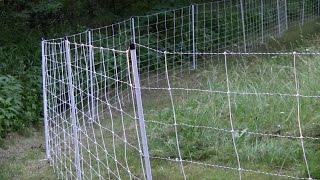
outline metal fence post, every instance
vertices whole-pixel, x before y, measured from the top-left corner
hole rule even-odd
[[[245,33],[246,28],[245,25],[244,10],[243,0],[240,0],[240,5],[241,15],[242,23],[243,39],[244,51],[246,54],[247,50],[246,37],[246,31]]]
[[[288,14],[287,9],[287,0],[284,0],[285,10],[285,24],[286,28],[285,26],[286,32],[288,29],[288,16],[287,12]]]
[[[77,180],[81,180],[82,179],[81,172],[80,160],[79,149],[78,140],[79,142],[78,135],[78,131],[77,120],[75,104],[74,91],[72,73],[71,61],[70,48],[70,44],[67,38],[65,38],[65,47],[66,59],[68,82],[69,93],[70,99],[71,113],[71,117],[73,130],[75,154],[75,162],[76,174]]]
[[[50,160],[50,155],[49,138],[49,131],[48,126],[49,126],[48,122],[47,101],[46,82],[47,64],[45,63],[47,63],[45,55],[46,54],[45,50],[45,42],[43,39],[41,43],[42,55],[42,80],[43,98],[43,105],[44,119],[45,133],[45,137],[46,155],[46,159],[49,160]]]
[[[318,17],[320,14],[320,0],[318,0],[317,3],[317,11],[318,15],[317,13]]]
[[[281,0],[277,0],[277,11],[278,25],[278,33],[280,36],[281,32],[281,24],[280,11],[281,11],[280,8],[280,2],[279,1]]]
[[[134,76],[134,83],[135,95],[137,103],[138,115],[139,119],[140,131],[142,142],[144,159],[146,171],[146,175],[148,180],[152,180],[152,176],[151,169],[149,152],[147,138],[145,126],[144,114],[143,109],[141,93],[140,82],[138,69],[137,60],[136,49],[135,44],[132,43],[130,46],[131,63],[133,76]]]
[[[305,0],[303,0],[302,3],[302,7],[301,20],[301,25],[304,25],[305,11]]]
[[[261,17],[261,31],[262,39],[262,43],[264,43],[264,9],[263,4],[264,6],[263,1],[264,0],[261,0],[260,3],[260,9],[261,13],[260,11]]]
[[[131,40],[133,44],[136,44],[135,27],[135,23],[133,15],[131,18],[131,24],[132,28],[131,26],[132,30],[132,40]]]
[[[93,61],[94,61],[93,49],[92,42],[92,35],[91,30],[88,30],[88,36],[89,54],[89,60],[90,82],[90,93],[89,93],[91,97],[91,122],[95,122],[95,110],[94,93],[94,82],[93,77],[94,65]]]
[[[141,137],[143,149],[143,153],[144,157],[146,175],[147,180],[152,180],[152,176],[151,169],[149,151],[145,126],[144,115],[142,103],[141,91],[140,86],[140,82],[138,66],[138,61],[137,59],[135,39],[136,38],[135,33],[135,24],[134,17],[131,18],[132,38],[132,44],[130,44],[130,49],[132,73],[134,78],[134,82],[135,96],[136,97],[138,113],[140,130]]]
[[[192,40],[193,46],[192,44],[193,50],[192,50],[193,52],[193,69],[196,69],[196,49],[195,34],[195,11],[194,4],[193,1],[191,5],[192,21]]]

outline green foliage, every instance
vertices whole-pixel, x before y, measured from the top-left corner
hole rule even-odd
[[[42,94],[41,92],[42,82],[40,74],[41,70],[40,67],[36,66],[31,66],[33,67],[29,68],[23,79],[24,81],[23,86],[24,84],[23,105],[24,115],[24,119],[28,124],[33,123],[38,123],[42,121]]]
[[[22,97],[23,89],[21,83],[15,78],[13,76],[7,75],[9,76],[0,76],[0,135],[3,135],[2,136],[7,132],[13,129],[16,129],[24,126],[24,122],[22,118],[23,113],[23,95]]]
[[[3,101],[1,108],[3,109],[1,123],[0,133],[3,137],[8,132],[14,130],[21,130],[29,125],[41,122],[42,118],[41,83],[41,72],[39,56],[40,52],[38,44],[33,44],[34,36],[30,36],[24,39],[25,41],[15,45],[9,45],[0,47],[0,76],[3,80],[0,88],[3,93],[0,93]],[[14,97],[14,100],[9,98]]]
[[[42,110],[41,95],[41,83],[39,73],[39,68],[35,66],[28,70],[28,73],[24,73],[23,72],[24,76],[19,78],[9,75],[0,75],[0,135],[5,136],[7,132],[14,130],[20,130],[31,124],[38,123],[42,121],[41,115]]]
[[[184,0],[174,1],[156,1],[138,0],[134,2],[131,0],[108,0],[110,1],[98,0],[89,1],[83,0],[76,1],[70,0],[59,0],[55,1],[47,0],[20,0],[12,1],[10,0],[0,1],[0,24],[1,28],[0,37],[0,77],[6,79],[6,84],[2,83],[2,87],[8,86],[8,88],[19,87],[19,92],[9,94],[20,101],[17,107],[17,101],[3,97],[9,95],[1,94],[1,107],[2,111],[1,116],[0,134],[4,135],[11,130],[17,130],[32,124],[42,123],[42,100],[41,83],[40,39],[43,37],[60,37],[66,34],[85,30],[89,27],[95,27],[107,25],[117,21],[122,18],[126,18],[133,15],[147,14],[150,12],[169,9],[175,6],[188,5],[189,1]],[[108,67],[110,74],[114,74],[113,61],[110,61]],[[7,83],[8,78],[13,82]],[[119,59],[119,63],[126,62]],[[124,59],[126,57],[118,57]]]
[[[147,14],[167,10],[175,6],[189,5],[190,1],[184,0],[155,1],[141,0],[123,0],[119,1],[115,0],[104,1],[100,0],[85,1],[61,0],[54,1],[48,0],[20,0],[16,1],[5,1],[0,11],[0,24],[2,29],[0,36],[0,135],[4,136],[12,130],[20,130],[29,125],[42,122],[41,85],[41,75],[39,42],[41,37],[59,37],[63,35],[85,29],[87,25],[93,27],[101,26],[115,22],[119,19],[133,15]],[[177,126],[182,158],[202,161],[216,158],[214,162],[224,162],[229,163],[230,159],[234,159],[232,140],[230,133],[195,127],[202,124],[209,127],[218,127],[229,129],[228,121],[220,121],[216,119],[227,119],[228,114],[226,104],[227,100],[217,96],[216,97],[190,93],[187,99],[180,99],[176,106],[176,114],[179,124],[183,123],[192,125],[193,127]],[[257,162],[262,164],[271,162],[275,165],[288,167],[297,163],[297,159],[301,158],[300,144],[285,140],[263,138],[259,139],[242,132],[235,135],[241,159],[244,163]],[[219,42],[218,37],[225,43],[228,49],[237,48],[241,46],[231,39],[236,35],[241,39],[242,33],[240,16],[238,6],[226,3],[226,9],[214,10],[213,20],[197,24],[197,50],[201,52],[226,48],[217,46]],[[238,127],[260,132],[266,129],[272,133],[277,124],[276,120],[283,118],[281,114],[274,115],[274,113],[283,107],[290,111],[289,105],[294,103],[280,98],[268,101],[262,98],[255,101],[249,98],[237,98],[237,102],[232,105]],[[175,22],[176,27],[181,26],[185,33],[170,30],[166,31],[166,27],[173,27],[173,21],[166,21],[167,25],[159,22],[158,27],[153,26],[149,27],[151,35],[147,38],[143,37],[139,39],[143,45],[148,41],[156,43],[164,50],[189,52],[191,47],[175,43],[183,40],[188,43],[192,38],[188,32],[191,25],[184,25],[179,21]],[[150,125],[150,147],[153,156],[177,158],[176,136],[174,127],[159,127]],[[254,76],[256,72],[248,73],[242,69],[242,65],[236,64],[239,69],[233,69],[236,73],[233,77],[247,77],[246,81],[235,79],[241,89],[248,90],[257,90],[266,89],[273,86],[276,91],[281,91],[283,87],[279,80],[269,84]],[[172,108],[159,109],[159,106],[169,105],[164,103],[154,107],[154,115],[146,115],[147,119],[155,118],[164,123],[172,124],[173,116]],[[246,14],[246,28],[250,37],[250,31],[261,31],[259,9],[255,9]],[[221,83],[212,82],[219,76],[219,70],[224,69],[218,66],[214,71],[204,71],[196,77],[203,76],[208,80],[200,83],[218,88],[224,88],[225,84],[222,77]],[[310,171],[313,178],[320,178],[319,170],[320,153],[310,152],[313,156],[309,162]],[[286,47],[292,48],[292,41],[299,45],[303,44],[300,40],[302,35],[299,31],[296,35],[289,34],[286,38]],[[149,52],[150,57],[141,57],[140,67],[146,66],[147,59],[151,60],[150,64],[155,64],[157,53]],[[110,59],[105,71],[102,66],[96,68],[97,72],[102,71],[114,75],[114,60]],[[314,102],[313,108],[304,107],[303,112],[307,112],[305,119],[311,119],[311,114],[317,112],[318,103]],[[299,0],[289,8],[298,10],[289,12],[288,17],[299,17]],[[268,10],[269,14],[264,17],[264,26],[269,26],[276,13]],[[159,15],[160,21],[164,22],[164,18],[175,19],[172,13],[167,13],[166,17]],[[259,68],[263,61],[256,63],[253,68],[246,68],[258,71],[265,68]],[[116,60],[116,64],[125,63],[125,56],[119,56]],[[202,8],[200,6],[199,20],[212,15],[201,13]],[[279,75],[284,82],[289,78],[284,74],[277,73],[272,79]],[[313,24],[310,26],[310,33],[314,32],[318,27]],[[156,35],[157,31],[168,32],[167,36],[176,38],[166,39],[164,32]],[[273,48],[284,45],[281,38]],[[156,17],[150,17],[150,24],[156,23]],[[182,12],[176,11],[175,17],[181,16]],[[257,22],[252,25],[258,29],[251,28],[249,22]],[[140,54],[147,54],[146,50],[141,49]],[[314,89],[318,89],[314,80],[310,84],[315,85]],[[140,23],[146,24],[146,19],[141,19]],[[148,34],[145,28],[141,35]],[[169,63],[178,61],[169,58]],[[156,69],[152,65],[149,70]],[[255,79],[251,83],[247,79]],[[266,109],[273,113],[265,113]],[[257,121],[262,129],[258,129]],[[250,89],[255,85],[257,89]],[[227,1],[231,4],[236,1]],[[316,75],[316,71],[310,74]],[[267,75],[273,74],[268,71]],[[194,2],[204,2],[199,0]],[[220,76],[225,74],[220,72]],[[245,127],[243,122],[247,122]],[[95,59],[99,59],[98,55]]]

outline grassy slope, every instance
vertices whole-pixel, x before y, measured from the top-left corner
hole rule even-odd
[[[291,98],[274,96],[270,97],[260,96],[247,96],[233,95],[231,99],[235,127],[248,130],[267,133],[279,133],[283,135],[297,135],[296,112],[296,98]],[[287,58],[270,56],[262,57],[252,56],[248,58],[234,57],[229,60],[228,67],[232,91],[295,93],[295,87],[292,68],[292,57]],[[301,158],[301,153],[299,141],[280,138],[263,137],[245,134],[239,134],[237,140],[238,149],[243,168],[252,169],[275,173],[283,173],[298,176],[305,177],[305,167]],[[10,135],[2,144],[4,148],[0,149],[0,179],[56,179],[53,171],[44,159],[43,133],[36,130],[26,137],[14,134]],[[183,158],[203,163],[218,164],[237,168],[232,146],[230,133],[200,128],[192,128],[185,126],[179,126],[181,149]],[[227,95],[187,91],[173,91],[178,123],[185,123],[193,126],[200,125],[230,129],[228,118]],[[172,82],[173,87],[194,87],[203,89],[220,90],[225,91],[225,77],[223,59],[218,60],[213,59],[214,63],[190,75],[182,76],[188,80]],[[271,42],[265,49],[272,52],[283,49],[302,51],[307,47],[314,50],[318,44],[318,36],[309,36],[316,34],[319,22],[308,24],[302,28],[297,28],[285,34],[283,38]],[[151,156],[177,158],[174,133],[172,126],[162,126],[148,122],[147,126]],[[155,120],[172,124],[172,109],[167,91],[150,91],[143,96],[146,115],[146,120]],[[319,87],[318,79],[320,72],[316,67],[320,65],[319,58],[309,57],[300,60],[298,65],[301,84],[301,90],[303,94],[315,94]],[[237,178],[237,171],[228,171],[218,168],[185,163],[185,169],[190,179],[198,179],[199,175],[205,179],[230,179]],[[301,99],[303,125],[304,131],[309,133],[308,136],[317,136],[319,121],[317,113],[319,112],[319,104],[316,99]],[[178,163],[152,159],[153,175],[155,179],[182,179]],[[312,168],[316,168],[319,145],[319,141],[314,142],[306,141],[308,157],[312,157],[310,163]],[[250,173],[244,173],[244,177],[248,179],[268,179],[276,177]],[[129,162],[133,165],[133,169],[140,166],[136,158],[129,156]],[[112,141],[111,137],[107,136],[105,141]],[[117,148],[121,150],[122,144],[117,144]]]
[[[232,143],[231,133],[213,129],[216,128],[230,130],[228,99],[227,94],[212,93],[196,91],[174,90],[173,95],[177,124],[188,124],[178,126],[179,142],[182,158],[194,161],[237,168],[237,164]],[[299,131],[297,119],[297,97],[256,95],[246,95],[232,94],[230,98],[232,113],[232,117],[235,129],[240,130],[276,135],[291,136],[299,136]],[[231,92],[236,92],[296,94],[293,60],[293,56],[257,55],[228,57],[228,72]],[[301,142],[295,139],[255,135],[246,133],[239,133],[235,137],[242,168],[271,173],[302,177],[307,177],[305,164],[303,160]],[[168,91],[152,90],[145,93],[144,102],[149,137],[151,156],[174,159],[178,158],[175,133],[173,123],[173,114]],[[217,58],[213,56],[211,65],[202,68],[190,75],[180,77],[171,81],[171,87],[191,88],[226,92],[226,79],[224,61],[224,57]],[[295,51],[302,52],[306,50],[311,51],[317,51],[318,41],[318,35],[319,21],[315,21],[304,26],[293,29],[286,33],[283,38],[273,40],[260,50],[264,52],[274,52],[278,51],[291,52]],[[300,86],[300,93],[304,95],[318,95],[320,87],[319,76],[320,72],[319,67],[320,58],[316,56],[296,56],[297,75]],[[300,98],[300,115],[304,136],[320,136],[319,103],[317,99],[309,98]],[[237,173],[233,170],[228,170],[227,176],[222,168],[212,168],[189,163],[185,163],[188,177],[192,179],[200,175],[210,177],[214,174],[217,179],[237,179]],[[320,158],[319,140],[305,140],[305,148],[312,177],[320,178],[318,172],[320,168],[317,164]],[[161,180],[165,173],[170,177],[181,177],[178,163],[169,163],[153,159],[154,175],[161,169],[163,173],[158,173]],[[274,176],[267,176],[251,173],[243,173],[247,179],[262,179],[279,178]],[[167,88],[166,84],[162,83],[160,87]],[[212,127],[214,128],[203,128],[198,126]],[[153,101],[147,101],[152,97]]]
[[[22,135],[14,133],[9,134],[7,138],[1,143],[0,152],[0,179],[6,180],[9,179],[31,179],[57,179],[51,168],[46,160],[44,160],[45,156],[45,152],[44,139],[42,128],[38,129],[33,129],[26,133]]]

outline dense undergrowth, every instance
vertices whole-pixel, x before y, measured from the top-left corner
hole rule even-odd
[[[86,30],[93,27],[99,27],[117,22],[132,15],[138,15],[149,14],[183,6],[190,5],[190,1],[186,0],[155,1],[139,0],[135,1],[125,0],[119,1],[111,0],[107,1],[97,0],[91,1],[81,0],[76,2],[69,0],[65,0],[51,1],[47,0],[35,1],[20,0],[22,1],[0,1],[0,24],[1,28],[0,37],[0,76],[3,82],[0,82],[0,88],[4,93],[0,94],[2,100],[0,106],[1,113],[0,120],[0,133],[1,137],[5,136],[7,132],[14,130],[22,129],[30,125],[42,122],[41,83],[41,69],[40,44],[41,38],[50,38],[61,37],[67,34]],[[232,34],[237,34],[240,29],[236,21],[231,20],[239,17],[238,10],[236,7],[237,1],[233,0],[226,4],[228,6],[225,11],[235,12],[231,16],[224,19],[217,19],[216,14],[212,23],[206,22],[206,27],[215,24],[221,26],[220,33],[216,29],[211,32],[206,31],[206,36],[232,37]],[[209,41],[198,47],[198,51],[207,51],[206,47],[217,48],[212,45],[218,43]],[[18,98],[13,101],[9,89],[14,89],[18,86],[22,91],[14,91]],[[168,41],[161,46],[169,48],[179,48],[177,47],[172,47],[173,42]],[[259,15],[259,10],[250,12],[254,14],[252,18],[256,19]],[[193,2],[198,3],[211,2],[213,1],[199,0]],[[294,9],[298,9],[299,3],[293,3]],[[200,36],[198,41],[205,41],[205,36]],[[299,11],[290,14],[290,16],[298,16]],[[251,19],[246,19],[246,25],[253,20]],[[227,44],[231,44],[235,43],[226,39]],[[13,83],[5,83],[9,78]],[[200,13],[199,18],[203,18],[204,14]],[[163,22],[158,28],[164,28]],[[233,29],[225,34],[226,29]],[[202,23],[197,28],[201,29]],[[225,13],[220,10],[219,14]],[[156,19],[151,17],[151,21]],[[227,23],[227,27],[222,25]],[[8,88],[4,86],[13,86]]]
[[[287,98],[252,96],[234,96],[232,100],[234,118],[236,128],[244,131],[235,135],[243,168],[275,173],[295,175],[301,177],[307,177],[305,166],[303,162],[300,142],[288,139],[248,135],[245,131],[254,131],[288,136],[288,132],[298,136],[295,117],[296,109],[295,99]],[[294,92],[292,73],[292,57],[287,58],[268,56],[262,57],[249,56],[231,60],[239,60],[228,64],[233,91],[249,90],[287,92]],[[178,126],[182,158],[191,160],[195,162],[217,164],[236,167],[233,147],[230,133],[193,127]],[[204,125],[210,127],[217,127],[229,129],[226,105],[226,95],[212,94],[191,91],[187,94],[175,91],[173,95],[175,101],[178,123],[183,123],[191,125]],[[174,129],[170,126],[164,126],[150,122],[150,120],[157,120],[165,123],[172,124],[172,109],[167,91],[160,92],[156,91],[152,93],[143,93],[144,105],[146,117],[150,151],[151,155],[175,160],[178,156],[176,151]],[[38,140],[41,135],[37,135],[32,141],[23,140],[26,144],[22,147],[28,151],[14,153],[12,149],[16,150],[21,149],[21,141],[17,142],[10,151],[10,156],[2,158],[0,162],[0,177],[4,179],[20,178],[27,179],[55,179],[56,175],[51,170],[43,161],[39,162],[44,156],[44,148]],[[315,21],[302,27],[294,28],[285,34],[283,38],[275,39],[269,42],[270,46],[265,46],[271,51],[281,50],[286,51],[306,51],[304,50],[316,51],[320,41],[315,26],[319,27],[319,22]],[[178,87],[186,83],[193,83],[200,88],[213,89],[225,88],[225,74],[222,60],[218,61],[213,57],[214,62],[211,66],[202,67],[193,74],[183,74],[184,82],[179,79],[172,81],[172,87]],[[215,168],[187,163],[185,167],[188,179],[197,179],[201,177],[205,179],[239,179],[236,171],[227,171]],[[302,101],[303,122],[305,135],[315,137],[319,136],[318,116],[314,116],[318,111],[319,102],[315,99]],[[314,83],[318,76],[319,72],[317,68],[319,63],[317,56],[310,56],[299,62],[299,70],[305,87],[314,87],[313,89],[305,88],[304,92],[314,93],[319,83]],[[153,176],[157,179],[181,179],[180,166],[175,162],[159,161],[152,159]],[[318,141],[307,140],[306,145],[309,167],[313,178],[319,178],[319,145]],[[133,152],[128,149],[127,157],[133,172],[140,167],[139,160]],[[247,172],[242,174],[244,179],[282,179],[278,177]],[[123,144],[122,140],[116,140],[119,161],[123,161]],[[115,124],[115,128],[122,132],[121,120],[117,119],[119,123]],[[106,133],[105,142],[112,142],[112,137]],[[128,138],[132,132],[129,128],[126,133]],[[8,77],[13,85],[18,83],[14,80]],[[293,122],[287,123],[288,116]],[[110,164],[110,168],[115,168],[114,164]],[[13,137],[15,141],[21,138]],[[91,166],[96,167],[96,161]],[[121,172],[125,176],[128,172]],[[19,88],[13,91],[20,92]],[[269,73],[272,68],[274,73]],[[8,138],[10,143],[12,138]],[[311,76],[306,72],[310,72]]]
[[[164,2],[137,1],[135,5],[128,5],[130,2],[110,1],[103,6],[101,1],[92,1],[96,3],[87,9],[87,2],[78,0],[75,4],[67,0],[63,0],[52,3],[43,2],[38,4],[34,1],[22,1],[15,3],[7,1],[1,13],[0,21],[2,26],[0,41],[0,136],[5,137],[8,132],[25,129],[32,124],[42,123],[40,41],[42,37],[59,37],[64,35],[68,32],[74,32],[86,30],[87,26],[94,27],[109,24],[129,15],[144,11],[157,11],[165,9],[169,6],[177,5],[175,1],[166,1],[166,6],[158,5]],[[288,168],[297,162],[301,155],[299,142],[296,142],[286,145],[289,141],[261,138],[257,144],[257,138],[240,133],[237,137],[240,148],[241,158],[244,162],[249,162],[271,163],[278,167]],[[234,151],[229,143],[231,138],[221,132],[213,133],[211,131],[185,127],[180,127],[179,132],[181,133],[182,157],[202,161],[210,159],[216,162],[227,162],[229,157],[221,153]],[[291,103],[291,100],[235,97],[236,101],[234,107],[238,117],[243,117],[238,124],[242,129],[271,132],[278,131],[279,122],[274,121],[272,126],[266,122],[261,124],[259,128],[255,123],[245,125],[240,123],[254,118],[269,119],[283,118],[283,112],[290,113],[292,107],[287,106]],[[225,116],[227,109],[220,109],[226,104],[208,104],[204,107],[198,102],[219,100],[226,102],[223,97],[202,95],[190,93],[188,98],[181,98],[176,106],[178,119],[185,120],[186,124],[196,125],[203,120],[213,127],[219,126],[223,128],[227,125],[217,121],[207,122],[211,117],[217,116],[219,107],[221,116]],[[319,36],[316,34],[319,27],[319,22],[312,22],[303,27],[297,27],[287,33],[281,38],[272,40],[259,51],[294,51],[317,50]],[[148,130],[153,130],[151,148],[152,155],[156,156],[177,158],[173,141],[174,137],[173,130],[169,128],[165,129],[150,125]],[[248,67],[243,65],[253,63],[245,61],[234,69],[233,80],[237,81],[236,77],[240,75],[249,79],[247,83],[256,84],[261,77],[251,75],[255,72],[247,71]],[[308,152],[314,156],[309,163],[313,177],[319,177],[319,161],[320,157],[318,144],[311,144]],[[211,70],[206,69],[196,76],[208,79],[202,82],[207,87],[213,86],[218,87],[219,81],[213,83],[219,66],[210,66]],[[157,119],[164,122],[172,119],[172,108],[164,108],[157,113],[147,115],[147,119]],[[253,70],[257,70],[261,67],[280,68],[273,62],[267,62],[261,59],[254,59]],[[288,76],[282,73],[273,75],[279,80],[261,87],[272,86],[281,90],[282,86],[277,86],[278,82],[286,81]],[[306,125],[307,136],[319,136],[317,128],[312,124],[314,119],[310,118],[310,124]],[[304,107],[303,111],[316,113],[317,102],[313,101]],[[272,117],[271,113],[263,117],[259,116],[265,112],[265,107],[271,112],[275,111],[280,112]],[[316,59],[309,60],[311,67],[318,67]],[[317,69],[312,70],[313,78],[317,79],[319,73]],[[239,84],[238,90],[247,88],[251,90],[258,90]],[[150,113],[153,109],[159,108],[157,103],[155,106],[149,105]],[[287,127],[295,134],[296,127]],[[279,133],[286,133],[286,129],[281,129]],[[181,1],[181,5],[185,5],[189,2]],[[271,75],[267,70],[263,76]],[[314,81],[307,80],[311,86]],[[295,89],[291,87],[282,91]],[[303,118],[311,117],[312,113]],[[261,104],[252,109],[255,104]],[[219,146],[225,149],[215,149]],[[296,172],[300,174],[305,174],[305,172]],[[109,12],[109,8],[114,9]],[[304,74],[304,78],[309,78]],[[281,107],[286,110],[281,111]],[[251,108],[251,112],[246,111]],[[252,166],[248,163],[248,167]]]
[[[64,36],[68,33],[73,33],[86,30],[90,27],[97,27],[102,26],[116,22],[133,14],[138,15],[167,9],[175,6],[188,5],[189,1],[184,0],[174,1],[154,1],[138,0],[133,2],[129,0],[116,1],[112,0],[108,1],[97,0],[91,1],[81,0],[76,2],[69,0],[62,0],[54,1],[44,0],[38,1],[34,0],[30,1],[25,0],[17,1],[0,1],[0,24],[1,28],[0,35],[0,138],[4,138],[9,131],[19,131],[25,129],[33,124],[42,123],[43,117],[42,113],[41,70],[41,57],[40,44],[41,38],[51,38]]]

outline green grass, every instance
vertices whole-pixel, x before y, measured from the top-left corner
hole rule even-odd
[[[39,129],[31,129],[27,134],[19,134],[13,133],[9,134],[7,138],[2,141],[0,149],[0,179],[7,180],[16,179],[22,180],[45,179],[56,179],[56,176],[46,160],[44,160],[45,156],[44,137],[41,128]]]
[[[216,128],[230,130],[228,102],[228,96],[224,94],[195,91],[174,90],[173,95],[177,124],[188,124],[178,126],[179,145],[183,159],[238,168],[232,142],[232,135],[228,132],[212,129]],[[232,94],[230,98],[233,120],[235,129],[245,131],[284,136],[299,136],[299,131],[297,119],[297,102],[296,97],[259,95],[246,95]],[[230,88],[232,92],[296,94],[293,63],[293,57],[283,57],[259,56],[251,57],[250,56],[229,58],[228,65]],[[281,138],[257,135],[240,132],[235,136],[242,168],[278,174],[286,174],[291,176],[306,177],[305,166],[303,160],[301,144],[297,139]],[[143,99],[162,99],[161,104],[149,102],[145,105],[146,119],[166,124],[148,123],[149,145],[152,156],[178,158],[175,133],[173,123],[173,112],[168,94],[162,93],[158,89]],[[195,74],[197,81],[189,83],[188,87],[216,91],[227,91],[223,62],[218,61],[216,65],[209,66]],[[318,77],[319,57],[304,57],[303,61],[299,59],[297,67],[301,94],[306,95],[315,95],[319,93],[315,90],[320,88],[318,84]],[[320,125],[319,114],[319,103],[317,99],[305,98],[300,98],[302,128],[305,135],[319,136],[319,130],[309,128]],[[304,140],[308,159],[311,163],[316,161],[319,150],[319,140]],[[309,163],[313,175],[317,172],[317,165]],[[268,179],[272,177],[265,178],[252,174],[247,177],[253,179],[261,178]],[[172,87],[184,86],[173,81]],[[193,177],[194,172],[189,170],[189,176]],[[209,173],[212,169],[208,169],[204,174]],[[237,179],[237,174],[234,174],[233,178]]]
[[[230,101],[233,124],[237,132],[233,134],[239,155],[242,169],[307,178],[306,167],[304,163],[300,139],[280,138],[275,136],[299,136],[297,102],[296,96],[283,96],[276,93],[296,95],[295,70],[293,64],[293,55],[248,55],[246,56],[228,56],[227,61],[230,91],[241,93],[271,93],[275,95],[253,94],[249,95],[239,94],[230,94]],[[182,158],[193,163],[187,162],[183,163],[188,179],[238,179],[238,171],[217,166],[223,166],[237,169],[238,167],[232,140],[232,134],[226,131],[231,129],[227,94],[204,91],[194,91],[189,89],[196,89],[227,92],[227,83],[223,56],[213,56],[206,59],[211,65],[200,66],[198,70],[180,74],[169,71],[172,88],[182,87],[190,90],[172,90],[177,124],[179,143]],[[99,110],[101,119],[101,126],[86,124],[88,129],[80,131],[81,141],[80,152],[83,157],[81,165],[85,177],[97,179],[99,173],[108,178],[107,162],[110,169],[115,175],[109,172],[111,180],[118,176],[117,165],[119,170],[119,175],[124,179],[129,179],[127,172],[121,165],[125,167],[127,162],[131,172],[138,177],[142,177],[141,161],[136,149],[123,143],[124,132],[129,143],[134,146],[138,145],[134,119],[116,110],[101,106]],[[142,90],[143,102],[150,153],[153,179],[183,179],[180,166],[176,160],[178,157],[173,112],[170,97],[167,89],[161,90]],[[42,133],[36,133],[32,136],[23,138],[16,135],[10,137],[2,143],[5,148],[0,150],[0,179],[52,179],[56,178],[46,161],[41,161],[45,157]],[[313,50],[317,49],[319,36],[314,27],[320,22],[316,21],[291,30],[282,37],[268,43],[269,47],[263,47],[261,51],[266,49],[272,52],[277,50],[298,51],[303,51],[307,48]],[[311,55],[296,57],[296,69],[300,87],[300,93],[304,95],[319,95],[320,57]],[[300,97],[300,116],[302,129],[304,136],[320,137],[320,103],[317,98]],[[311,176],[319,179],[320,140],[308,140],[304,140]],[[63,163],[57,162],[54,166],[60,177],[71,176],[69,172],[59,165],[65,165],[75,174],[73,166],[67,158],[74,158],[73,153],[64,150],[63,146],[70,146],[73,150],[73,142],[69,139],[63,139],[63,134],[54,138],[62,143],[55,148],[68,156],[60,156]],[[281,177],[246,171],[242,173],[244,179],[287,179]],[[133,117],[133,110],[130,103],[122,108]],[[163,88],[167,88],[166,81],[160,81],[157,86]],[[253,134],[247,132],[256,132],[266,134],[271,134],[271,136]],[[120,164],[116,164],[112,158],[116,155]],[[98,153],[100,161],[94,161]],[[110,122],[112,111],[114,123]],[[116,137],[109,131],[115,131]],[[57,160],[55,155],[52,160]],[[100,172],[96,171],[100,166]],[[110,129],[101,128],[102,126]]]
[[[227,61],[230,91],[239,93],[230,95],[230,100],[233,124],[237,131],[234,135],[242,169],[264,172],[260,173],[246,171],[242,173],[244,179],[286,179],[285,177],[273,176],[263,173],[269,173],[303,178],[307,178],[306,166],[303,160],[303,154],[300,140],[291,138],[280,138],[276,136],[290,136],[299,137],[298,117],[296,93],[295,71],[296,71],[300,87],[300,93],[307,96],[319,94],[320,84],[318,79],[320,71],[318,68],[320,64],[320,57],[311,55],[296,57],[296,70],[293,64],[293,55],[260,55],[232,56],[228,55]],[[231,130],[229,115],[228,98],[227,93],[206,92],[206,90],[227,92],[227,83],[223,56],[213,56],[206,59],[211,65],[200,66],[198,70],[180,74],[173,71],[169,71],[172,88],[185,88],[185,90],[177,89],[172,89],[180,150],[182,159],[193,162],[183,162],[187,179],[238,179],[238,166],[232,141],[232,134],[226,131]],[[154,85],[164,89],[143,90],[142,94],[150,153],[152,170],[154,179],[183,179],[179,162],[177,161],[179,157],[177,149],[173,110],[166,81],[162,80]],[[95,132],[88,133],[97,135],[96,140],[101,145],[103,141],[110,146],[105,147],[109,153],[109,168],[117,175],[117,167],[110,157],[117,155],[117,160],[126,167],[125,146],[123,142],[124,132],[126,133],[127,141],[134,146],[138,144],[133,119],[125,114],[122,119],[119,111],[112,109],[114,124],[110,122],[110,113],[106,107],[100,107],[104,118],[102,126],[115,130],[116,138],[107,130],[99,131],[99,126],[94,128]],[[314,49],[318,44],[314,29],[310,30],[317,21],[291,31],[282,38],[274,39],[270,44],[271,48],[276,48],[273,43],[290,44],[292,48],[287,51],[303,51],[307,48]],[[299,101],[301,126],[304,136],[319,137],[320,117],[318,113],[320,109],[318,98],[300,97]],[[319,178],[319,167],[317,163],[319,159],[319,140],[305,139],[304,144],[312,178]],[[138,153],[134,148],[127,146],[127,160],[131,172],[141,178],[142,172]],[[96,173],[90,168],[89,161],[91,155],[87,154],[84,159],[87,163],[84,167],[86,177],[96,177]],[[104,151],[102,147],[87,139],[83,133],[83,143],[91,149],[98,147],[97,153],[101,155]],[[129,178],[126,170],[118,165],[120,176],[125,179]],[[296,35],[301,33],[298,43],[290,43],[290,35],[295,40]],[[107,163],[103,160],[98,163],[92,161],[90,166],[97,167]],[[128,103],[124,110],[133,117],[133,111]],[[102,174],[107,178],[107,171],[103,170]],[[253,133],[262,133],[271,135],[258,135]],[[313,35],[304,34],[304,27],[308,33]],[[257,94],[258,93],[271,93],[271,95]],[[123,119],[125,132],[122,127],[122,120]],[[242,93],[257,93],[255,94],[240,94]],[[227,169],[222,167],[229,167],[234,169]],[[289,94],[290,96],[278,94]],[[302,48],[301,44],[305,44]]]
[[[228,56],[227,61],[230,91],[241,94],[230,94],[232,117],[234,128],[239,131],[234,135],[242,168],[271,173],[307,178],[306,168],[303,157],[300,139],[274,137],[278,135],[299,137],[298,114],[298,99],[294,96],[297,92],[295,78],[295,70],[297,74],[300,94],[308,96],[319,95],[320,84],[319,79],[319,71],[320,60],[319,56],[296,56],[296,70],[293,64],[293,55],[249,55],[245,56]],[[223,130],[231,130],[229,115],[228,98],[227,94],[202,91],[182,90],[172,90],[176,117],[179,145],[183,159],[197,162],[238,168],[232,141],[232,134]],[[168,90],[148,90],[142,93],[147,94],[144,98],[145,118],[147,122],[147,126],[151,156],[174,159],[179,158],[177,148],[174,124],[174,114]],[[211,63],[199,68],[196,72],[176,78],[172,73],[171,88],[181,87],[185,88],[227,92],[227,83],[223,56],[207,58]],[[320,23],[316,21],[291,30],[281,38],[275,39],[269,43],[269,52],[284,51],[291,52],[295,51],[316,50],[318,35],[315,34]],[[320,133],[319,129],[320,123],[318,98],[300,97],[299,101],[301,125],[304,136],[319,137]],[[237,170],[225,170],[221,168],[206,167],[186,162],[185,166],[191,168],[186,171],[188,177],[193,179],[199,176],[198,167],[202,169],[201,177],[216,177],[216,179],[238,179]],[[318,164],[320,148],[319,140],[306,139],[304,144],[312,178],[320,178],[318,173],[320,169]],[[161,163],[164,172],[170,177],[182,177],[179,170],[178,162],[175,163],[176,169],[172,170],[169,161],[152,159],[154,171],[158,172],[158,167]],[[258,174],[245,172],[244,177],[251,179],[280,179],[275,176],[265,176]],[[244,95],[240,93],[270,93],[274,95]],[[272,135],[270,136],[252,134],[247,132],[255,132]],[[168,88],[165,81],[158,85],[163,88]],[[292,96],[277,95],[278,93]]]

